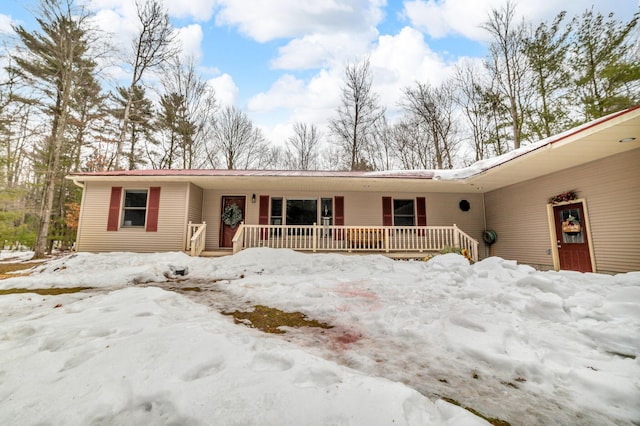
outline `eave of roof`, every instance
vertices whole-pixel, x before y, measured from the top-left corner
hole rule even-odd
[[[76,182],[121,180],[150,181],[189,181],[206,188],[223,185],[240,187],[250,181],[252,188],[263,188],[285,178],[298,182],[288,184],[290,189],[306,188],[313,182],[322,182],[321,186],[330,188],[337,185],[350,190],[365,190],[399,188],[408,191],[419,189],[424,191],[475,192],[486,192],[523,181],[640,147],[640,105],[631,108],[603,117],[551,137],[510,152],[501,156],[477,162],[467,168],[452,170],[338,171],[245,170],[196,169],[146,170],[133,170],[73,173],[66,177]],[[635,141],[628,144],[620,144],[619,139],[635,136]],[[213,176],[220,179],[218,184],[210,183]],[[580,142],[580,149],[575,149],[575,142]]]

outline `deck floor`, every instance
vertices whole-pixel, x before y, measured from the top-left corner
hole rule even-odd
[[[419,259],[420,260],[429,255],[437,254],[439,252],[395,252],[373,251],[354,251],[350,252],[344,251],[321,251],[319,250],[315,253],[337,253],[345,255],[367,255],[376,254],[385,256],[394,259],[402,260]],[[219,250],[207,251],[203,251],[200,255],[200,257],[220,257],[232,255],[233,253],[232,249],[217,249]],[[308,251],[303,251],[303,253],[313,253]]]

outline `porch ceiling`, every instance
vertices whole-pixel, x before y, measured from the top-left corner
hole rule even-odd
[[[543,146],[536,150],[515,158],[467,179],[467,183],[477,192],[488,192],[503,187],[552,173],[559,170],[566,169],[588,163],[609,156],[640,149],[640,110],[636,110],[633,114],[622,116]],[[619,142],[625,138],[636,138],[630,142]]]

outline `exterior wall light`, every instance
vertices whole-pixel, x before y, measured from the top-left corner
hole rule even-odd
[[[632,142],[636,140],[636,138],[634,137],[625,137],[627,138],[620,139],[619,142],[622,143]]]
[[[252,203],[256,203],[256,194],[252,194],[251,201]]]

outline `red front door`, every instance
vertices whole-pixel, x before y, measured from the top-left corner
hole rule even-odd
[[[592,269],[588,238],[585,226],[584,212],[582,203],[576,203],[572,204],[564,205],[554,207],[554,213],[560,269],[584,272],[592,272]]]
[[[222,199],[221,222],[220,233],[220,247],[232,247],[233,245],[232,240],[240,224],[240,221],[244,221],[245,203],[245,196],[223,196]]]

